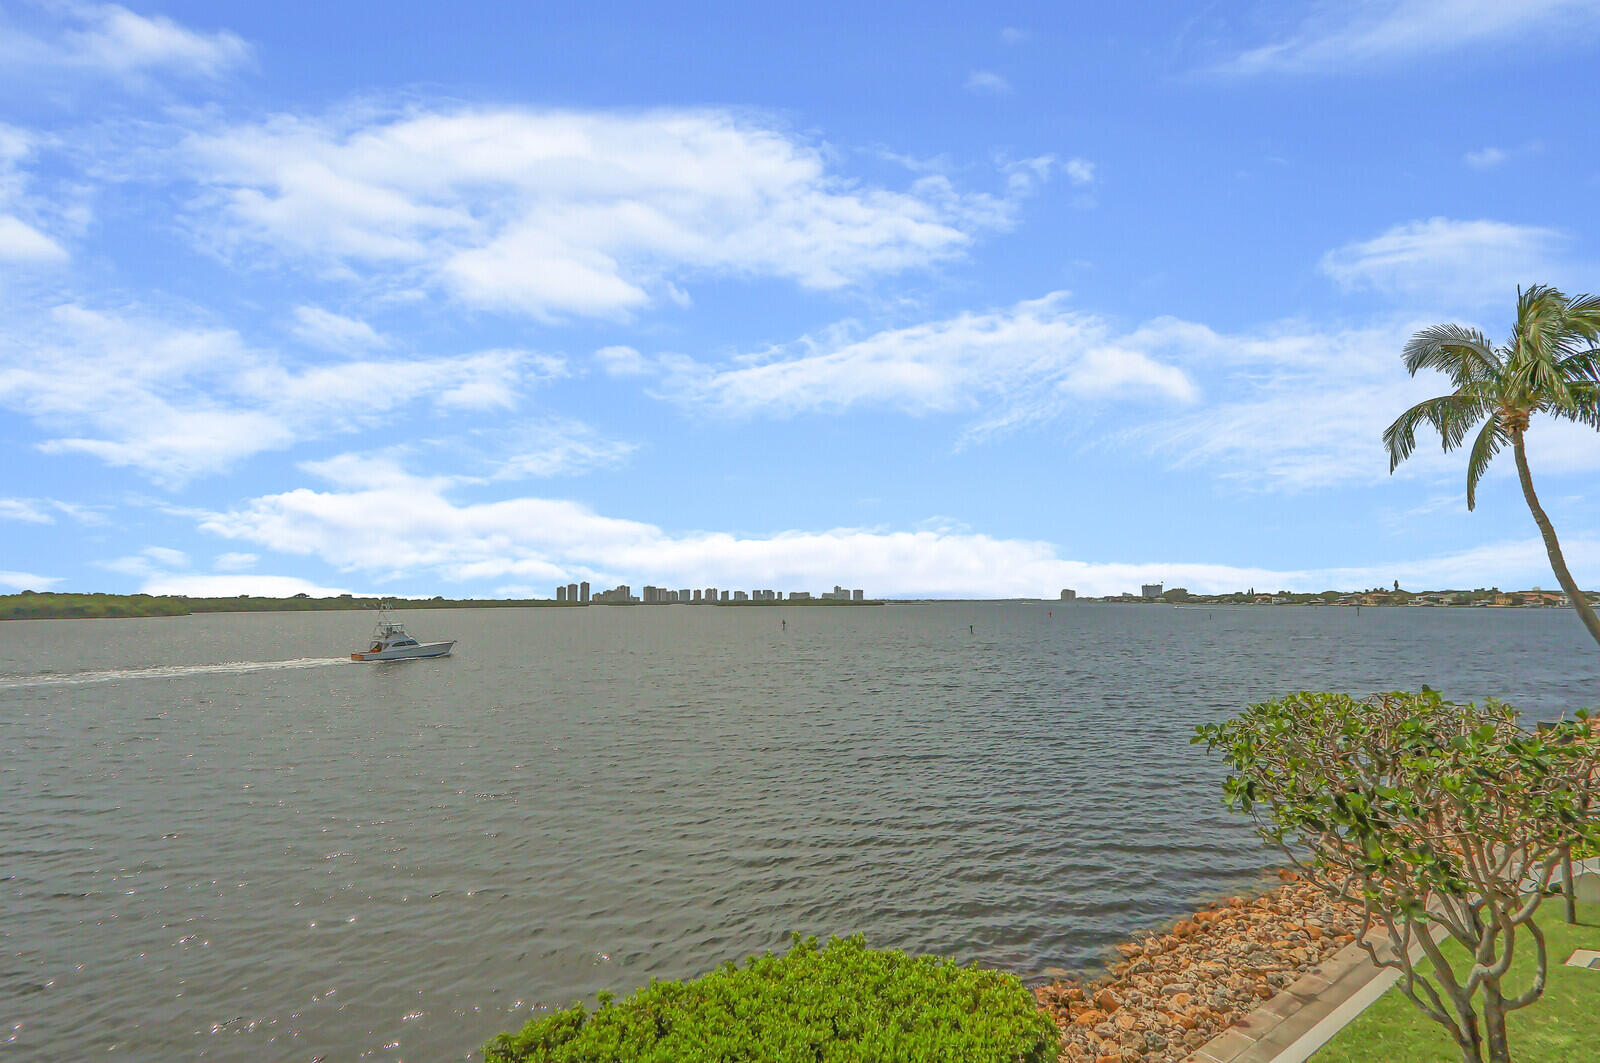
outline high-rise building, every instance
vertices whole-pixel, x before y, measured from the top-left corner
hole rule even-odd
[[[567,599],[567,588],[564,586],[558,586],[556,590],[556,600],[559,602],[565,602]]]
[[[1062,589],[1060,592],[1060,600],[1069,601],[1075,600],[1076,596],[1076,591],[1073,589]]]
[[[863,589],[854,589],[852,592],[852,600],[859,602],[864,600],[864,593]]]
[[[692,597],[692,602],[697,603],[701,602],[703,593],[701,589],[694,589]]]
[[[590,586],[589,582],[584,581],[579,584],[580,601],[585,604],[589,603],[591,599]]]
[[[568,583],[567,590],[567,600],[570,602],[578,602],[578,583]]]
[[[714,587],[709,587],[705,589],[704,600],[709,603],[713,603],[717,601],[718,597],[718,590]]]
[[[1159,598],[1163,592],[1163,585],[1159,583],[1141,585],[1141,596],[1145,598]]]
[[[686,588],[678,591],[678,601],[682,603],[691,603],[691,591]]]
[[[730,593],[727,589],[720,592],[720,599],[722,602],[726,602],[730,600]]]
[[[641,597],[643,602],[648,604],[658,602],[659,589],[652,585],[647,585],[642,588]]]
[[[749,594],[742,590],[733,592],[733,600],[738,601],[745,601],[749,600]]]

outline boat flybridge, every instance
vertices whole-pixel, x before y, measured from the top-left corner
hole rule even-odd
[[[350,653],[351,660],[361,662],[370,662],[441,657],[451,653],[456,640],[431,643],[420,643],[409,635],[402,624],[394,619],[389,604],[385,601],[379,605],[379,617],[367,650]]]

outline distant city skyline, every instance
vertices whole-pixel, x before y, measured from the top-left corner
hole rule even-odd
[[[803,590],[785,592],[771,589],[733,590],[714,587],[670,589],[646,584],[637,596],[633,595],[631,584],[624,584],[590,595],[588,583],[557,585],[553,599],[559,602],[609,604],[715,604],[748,602],[813,600],[811,592]],[[815,600],[864,601],[863,589],[848,589],[836,584],[831,591],[818,594]]]
[[[400,0],[238,5],[76,1],[7,4],[0,16],[0,435],[0,589],[545,597],[561,584],[821,588],[839,581],[889,597],[1107,596],[1157,582],[1193,589],[1550,584],[1546,558],[1508,461],[1497,462],[1467,513],[1464,457],[1428,445],[1390,476],[1381,430],[1441,381],[1405,374],[1399,352],[1416,327],[1452,320],[1504,337],[1518,284],[1600,290],[1600,144],[1571,133],[1600,43],[1600,0],[1491,5],[1472,0],[1362,0],[1356,4],[924,5],[455,5]],[[1536,421],[1527,439],[1534,477],[1580,583],[1600,584],[1600,438],[1587,428]]]

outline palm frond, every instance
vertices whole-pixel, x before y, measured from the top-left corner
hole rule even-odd
[[[1467,503],[1469,511],[1475,509],[1475,494],[1477,486],[1492,460],[1505,442],[1505,435],[1497,419],[1489,418],[1479,432],[1470,452],[1467,473]]]
[[[1533,285],[1519,293],[1518,305],[1511,346],[1511,363],[1515,365],[1542,360],[1551,360],[1551,346],[1566,334],[1567,299],[1558,289],[1544,285]]]
[[[1389,453],[1391,472],[1415,450],[1417,429],[1426,423],[1438,431],[1444,450],[1449,451],[1459,445],[1473,425],[1487,413],[1488,409],[1476,394],[1468,392],[1439,396],[1417,404],[1406,411],[1383,432],[1383,441]]]
[[[1571,384],[1569,389],[1574,401],[1570,408],[1552,407],[1547,412],[1559,419],[1568,420],[1600,430],[1600,384],[1588,382]]]
[[[1600,382],[1600,348],[1591,348],[1574,352],[1556,363],[1556,367],[1564,379],[1571,381],[1589,381]]]
[[[1406,345],[1403,352],[1403,361],[1409,373],[1414,376],[1423,368],[1433,369],[1446,373],[1458,387],[1467,381],[1491,377],[1501,370],[1501,362],[1491,344],[1478,330],[1452,324],[1441,324],[1418,330]]]
[[[1567,303],[1567,324],[1572,333],[1582,337],[1591,344],[1600,342],[1600,296],[1584,294],[1570,298]]]

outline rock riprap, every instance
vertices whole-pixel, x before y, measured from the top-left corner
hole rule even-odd
[[[1360,908],[1331,903],[1326,892],[1283,871],[1284,884],[1259,897],[1225,899],[1172,926],[1168,931],[1116,947],[1123,957],[1104,977],[1091,981],[1063,980],[1035,990],[1040,1005],[1053,1016],[1062,1033],[1062,1060],[1068,1063],[1177,1063],[1356,938],[1361,926]]]

